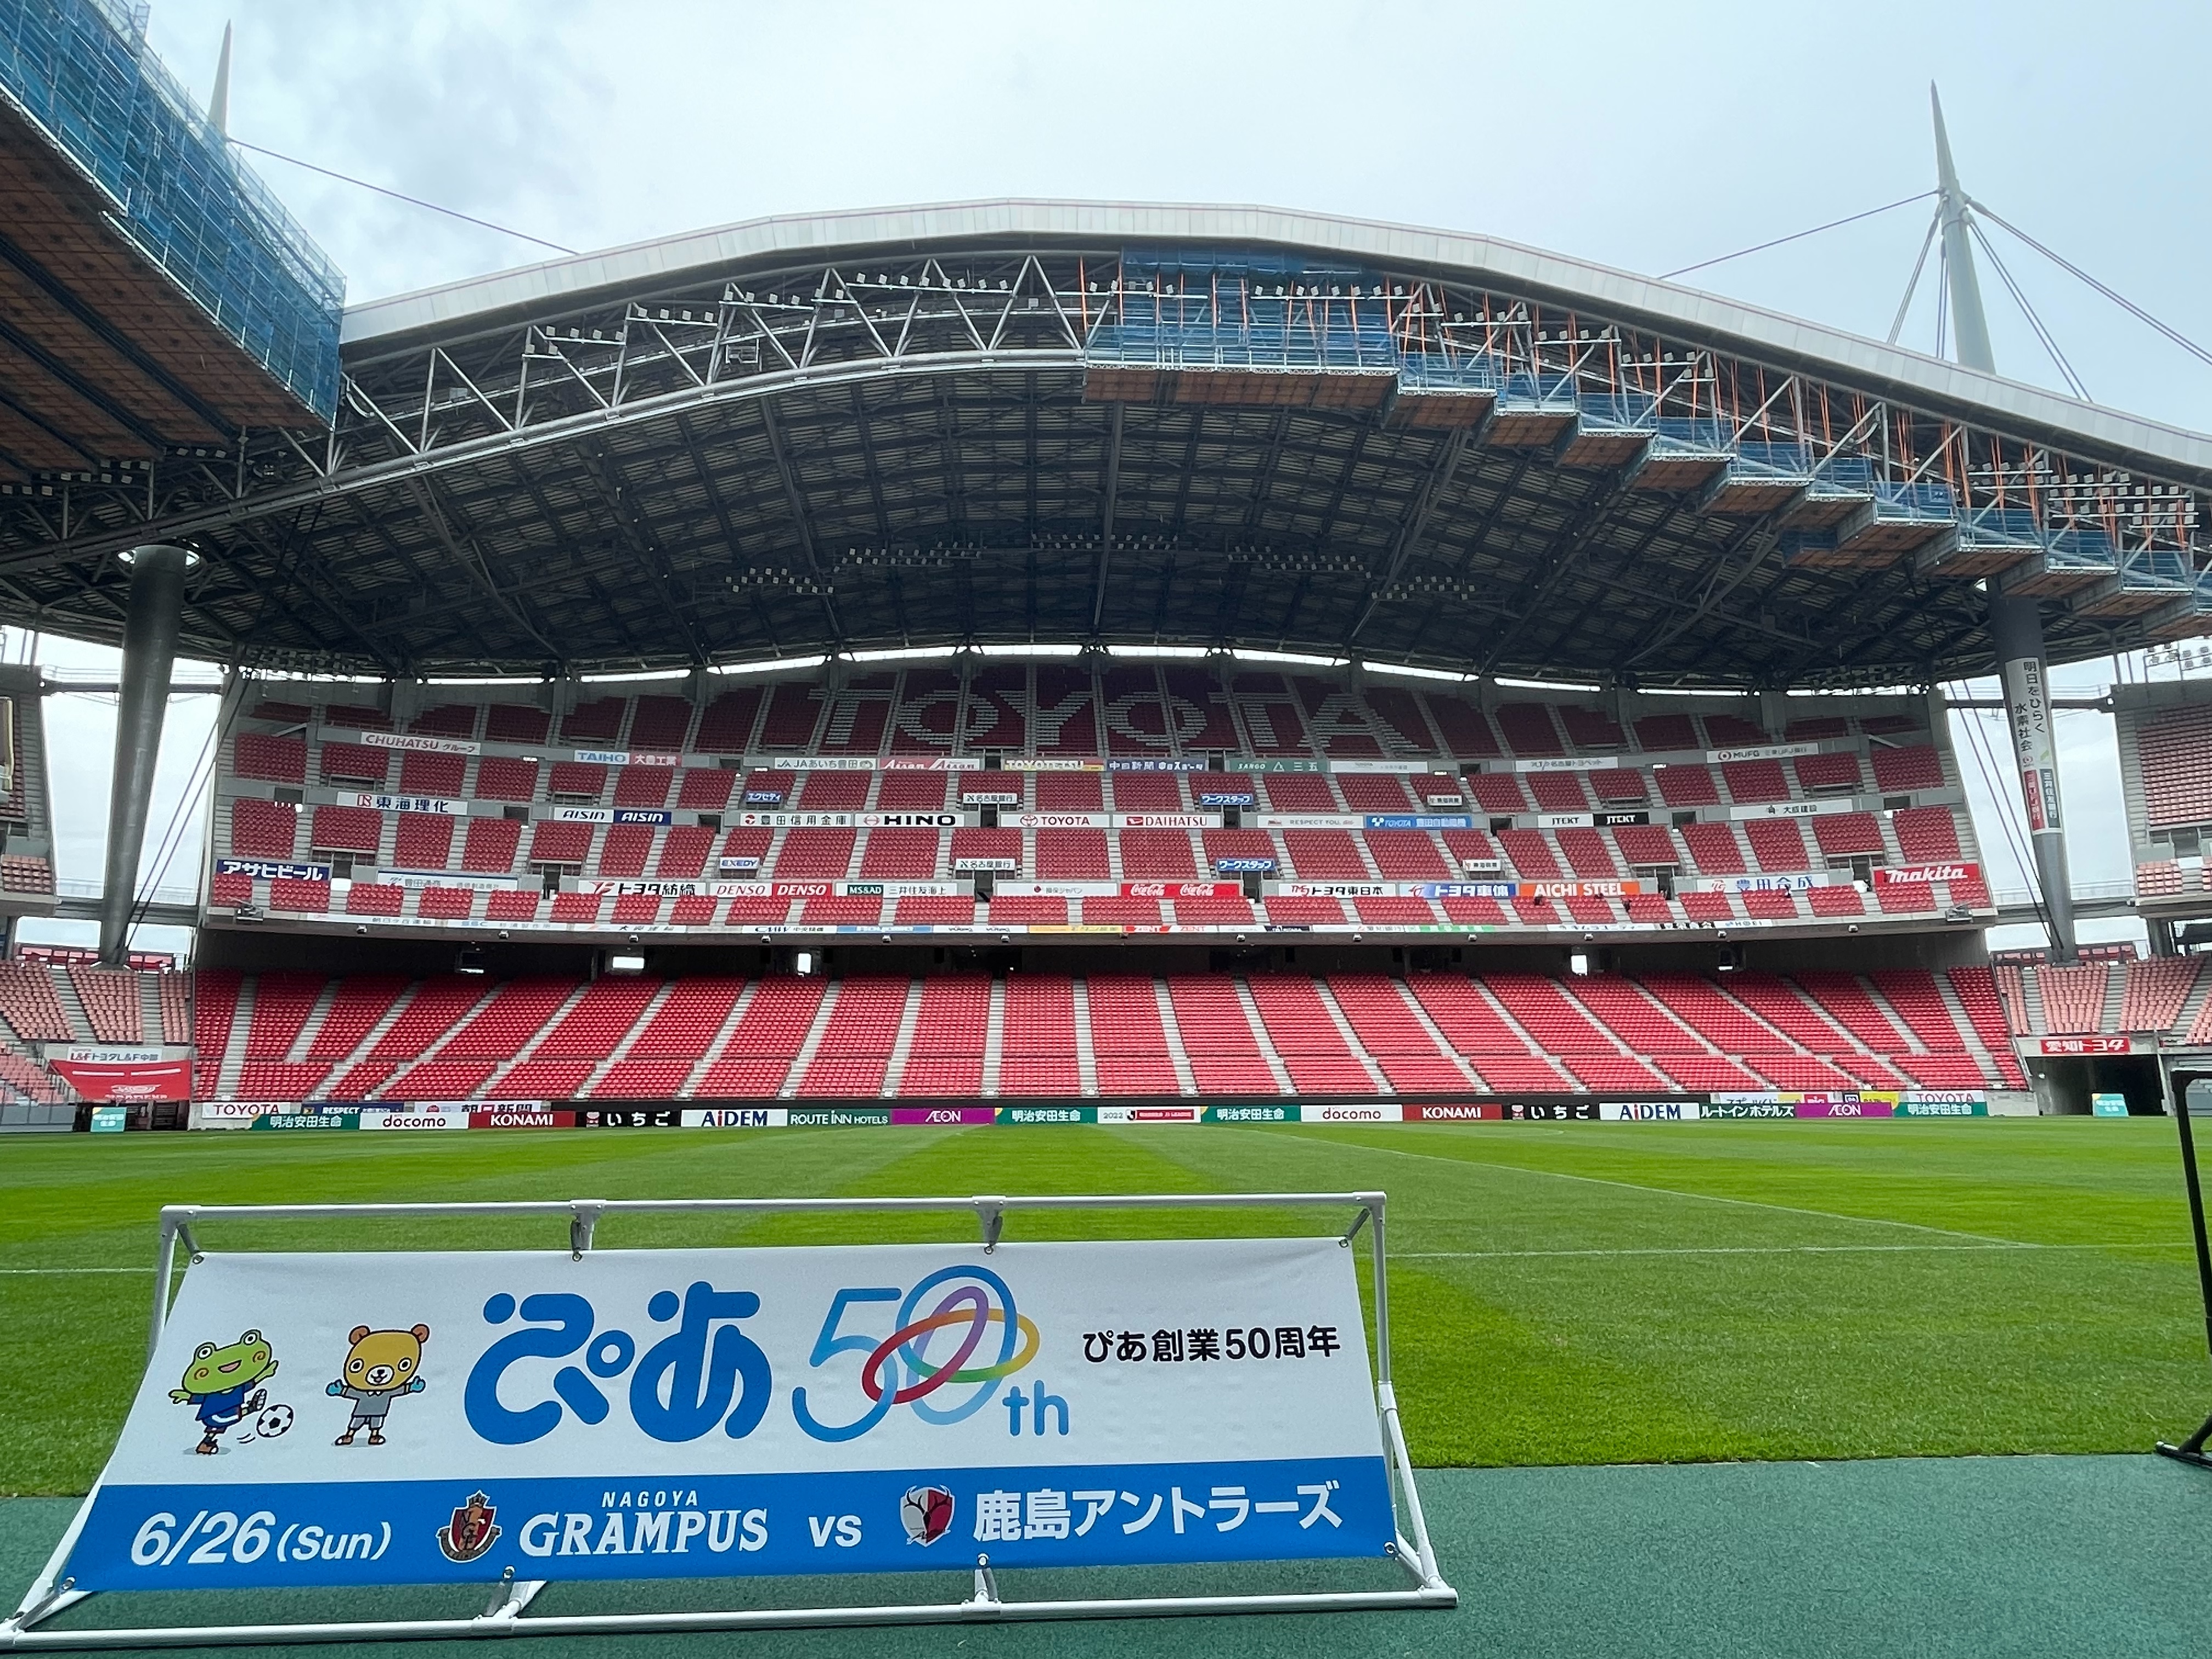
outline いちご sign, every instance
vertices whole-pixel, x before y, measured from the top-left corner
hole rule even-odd
[[[80,1589],[398,1583],[685,1577],[908,1570],[937,1565],[1077,1565],[1382,1556],[1397,1536],[1351,1253],[1327,1238],[845,1248],[207,1256],[191,1268],[66,1567]]]

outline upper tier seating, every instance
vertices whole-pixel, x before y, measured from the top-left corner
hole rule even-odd
[[[716,686],[702,703],[674,690],[592,687],[558,716],[531,702],[447,701],[395,723],[373,702],[255,701],[225,753],[216,850],[244,860],[350,861],[353,887],[300,881],[270,870],[214,875],[209,898],[219,912],[264,902],[289,927],[312,916],[381,933],[434,921],[586,927],[946,927],[976,917],[1010,929],[1066,925],[1184,928],[1675,926],[1686,923],[1930,926],[1948,905],[1987,903],[1978,876],[1791,894],[1237,895],[933,895],[528,892],[545,881],[899,882],[994,876],[1005,882],[1189,883],[1230,873],[1289,883],[1611,882],[1670,869],[1687,885],[1752,872],[1796,873],[1850,862],[1960,864],[1975,857],[1958,809],[1941,802],[1727,823],[1728,811],[1944,787],[1956,771],[1913,706],[1837,704],[1789,721],[1790,740],[1832,745],[1808,757],[1710,758],[1782,740],[1729,706],[1637,714],[1632,729],[1590,703],[1519,698],[1486,712],[1459,694],[1239,665],[1233,672],[1118,660],[878,665],[829,681]],[[1049,826],[730,825],[733,812],[921,813],[1466,814],[1483,829],[1394,830],[1305,824]],[[520,889],[486,891],[386,879],[385,869],[520,878]],[[471,811],[379,811],[345,797],[386,786]],[[1632,811],[1653,823],[1529,828],[1530,815]],[[395,729],[471,752],[385,747]]]

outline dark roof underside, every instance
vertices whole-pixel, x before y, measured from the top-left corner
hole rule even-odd
[[[622,286],[348,349],[350,387],[336,438],[258,432],[245,453],[164,460],[151,524],[127,490],[0,499],[0,593],[52,631],[117,638],[125,578],[115,550],[167,534],[202,547],[184,630],[187,651],[264,666],[393,674],[619,671],[912,646],[1036,641],[1258,647],[1514,676],[1716,686],[1907,684],[1988,668],[1981,578],[2003,569],[2040,586],[2053,657],[2075,659],[2192,631],[2197,481],[2175,466],[2119,471],[2088,445],[2082,460],[1969,418],[1805,375],[1802,366],[1431,270],[1206,250],[1208,329],[1224,327],[1220,273],[1236,270],[1248,319],[1268,283],[1370,287],[1369,322],[1347,308],[1351,357],[1225,372],[1115,313],[1114,285],[1188,296],[1197,256],[1002,237],[930,247],[791,255]],[[2109,535],[2077,568],[2057,545],[2090,489]],[[1984,500],[2020,544],[1953,528]],[[1359,357],[1363,326],[1395,341],[1388,383]],[[2141,560],[2125,551],[2141,501],[2173,519],[2142,521]],[[1450,371],[1425,387],[1403,366],[1419,359]]]

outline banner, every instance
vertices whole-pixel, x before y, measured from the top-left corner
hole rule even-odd
[[[576,878],[568,884],[568,890],[601,896],[630,896],[738,897],[901,896],[957,896],[973,891],[969,883],[946,879],[860,881],[835,880],[778,882],[757,879],[659,878],[635,879]]]
[[[484,745],[474,740],[415,733],[404,733],[325,726],[319,731],[322,741],[344,741],[379,749],[458,755],[479,755]]]
[[[1799,1118],[1856,1118],[1888,1117],[1893,1115],[1894,1107],[1893,1100],[1866,1097],[1836,1096],[1826,1099],[1801,1098],[1792,1107],[1793,1115]]]
[[[1948,862],[1895,866],[1878,865],[1871,870],[1875,883],[1878,887],[1894,884],[1966,882],[1979,879],[1979,865],[1970,862]]]
[[[747,811],[734,814],[733,823],[740,827],[794,828],[820,827],[838,828],[874,828],[894,827],[955,828],[970,824],[973,816],[954,811],[907,812],[806,811]]]
[[[215,874],[243,874],[264,880],[286,879],[307,882],[328,883],[331,878],[331,866],[326,864],[297,862],[276,860],[219,857],[214,860]]]
[[[1334,1237],[937,1245],[671,1250],[212,1255],[191,1267],[67,1566],[80,1590],[242,1588],[594,1579],[905,1571],[936,1565],[1030,1567],[1380,1557],[1395,1536],[1352,1257]]]
[[[1707,751],[1706,759],[1709,764],[1726,764],[1733,763],[1771,759],[1776,760],[1809,756],[1821,752],[1821,744],[1814,741],[1741,746],[1717,749]]]
[[[578,749],[572,751],[572,758],[577,762],[615,766],[633,765],[642,767],[677,768],[683,758],[678,754],[667,751],[641,751]]]
[[[471,812],[468,800],[410,794],[353,793],[341,792],[335,796],[335,805],[376,811],[445,816],[466,817]]]
[[[1363,827],[1370,830],[1425,830],[1474,828],[1474,821],[1472,816],[1461,814],[1365,814],[1363,819]]]
[[[135,1053],[126,1059],[89,1048],[71,1048],[67,1057],[50,1059],[48,1066],[88,1101],[133,1103],[184,1101],[191,1098],[191,1062],[188,1058],[161,1059],[158,1051]]]
[[[2030,834],[2056,832],[2063,828],[2057,766],[2055,737],[2043,663],[2034,657],[2009,659],[2001,665],[2001,675]]]
[[[1730,820],[1745,821],[1777,817],[1807,817],[1861,811],[1855,797],[1845,795],[1730,805],[1726,815]]]

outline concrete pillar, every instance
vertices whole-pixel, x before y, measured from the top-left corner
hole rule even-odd
[[[1926,713],[1932,740],[1938,747],[1952,747],[1955,750],[1949,718],[1950,710],[1948,698],[1942,685],[1931,684],[1925,692]]]
[[[2076,941],[2056,752],[2054,717],[2047,683],[2047,664],[2039,605],[2034,599],[2004,594],[1993,587],[1990,594],[1990,631],[2025,805],[2037,881],[2050,927],[2051,960],[2068,963],[2076,959]]]
[[[125,555],[132,572],[125,630],[103,887],[100,904],[100,958],[106,964],[120,965],[126,953],[129,923],[147,823],[181,616],[185,576],[198,556],[183,547],[150,544]]]
[[[1771,741],[1778,742],[1782,740],[1790,721],[1790,707],[1786,691],[1779,688],[1765,688],[1757,692],[1754,720],[1765,729]]]

